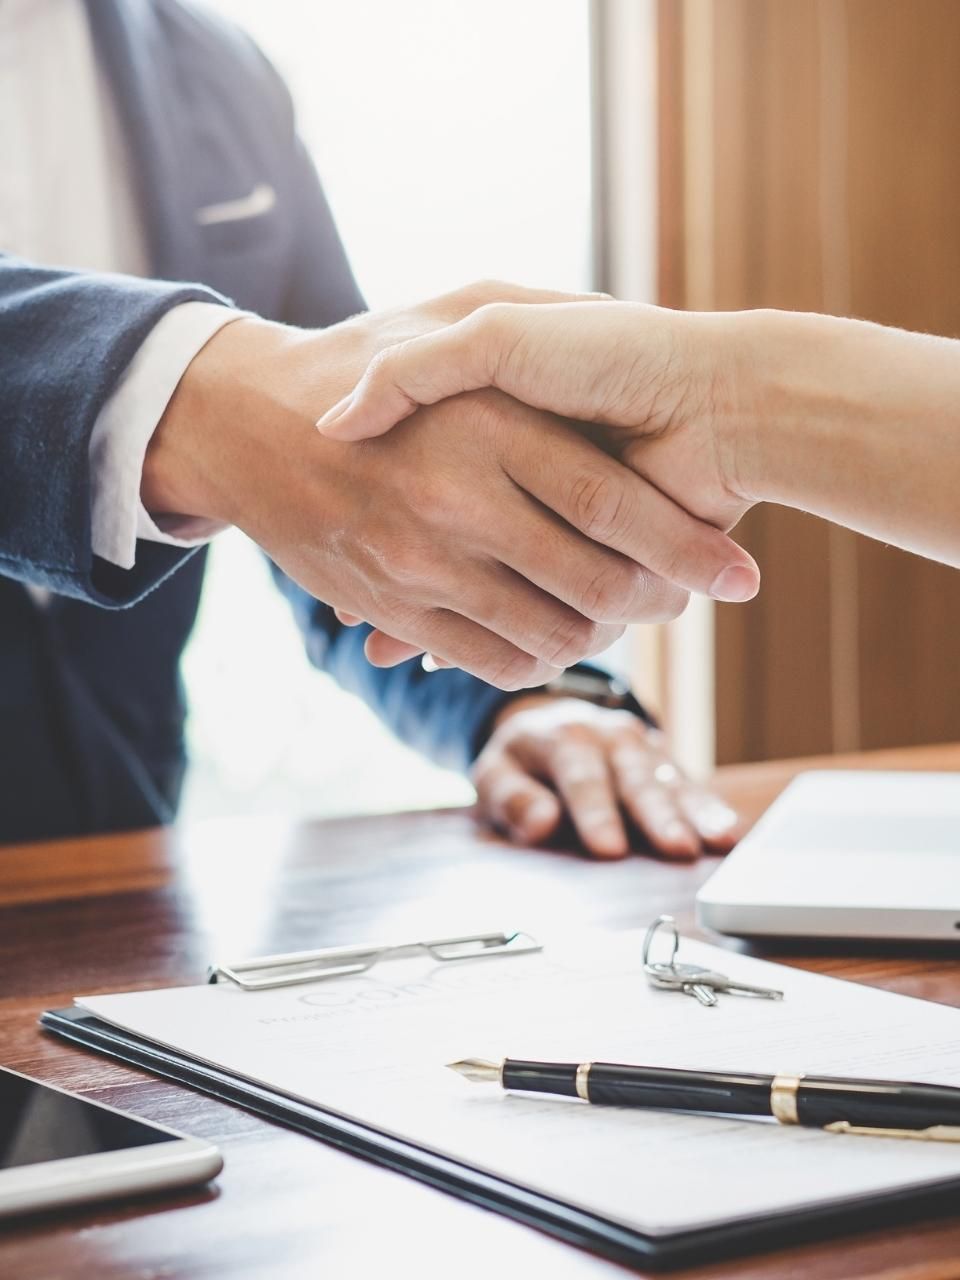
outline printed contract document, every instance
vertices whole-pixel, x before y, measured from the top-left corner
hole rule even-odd
[[[781,1003],[722,994],[716,1008],[704,1008],[688,995],[649,988],[641,964],[641,934],[589,936],[573,947],[548,941],[542,953],[439,965],[428,959],[388,961],[366,975],[250,993],[225,984],[82,998],[76,1003],[104,1021],[242,1077],[652,1236],[948,1182],[960,1178],[960,1144],[890,1138],[843,1136],[767,1122],[594,1106],[572,1099],[522,1096],[472,1086],[444,1067],[465,1056],[582,1062],[593,1060],[685,1068],[870,1076],[960,1085],[960,1011],[784,967],[685,940],[683,958],[786,993]]]

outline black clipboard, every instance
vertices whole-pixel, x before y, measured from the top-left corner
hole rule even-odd
[[[707,1228],[654,1236],[642,1233],[605,1218],[361,1124],[335,1112],[291,1098],[117,1028],[76,1007],[43,1012],[40,1021],[45,1030],[70,1041],[218,1098],[367,1160],[538,1229],[551,1236],[627,1266],[656,1270],[706,1263],[916,1219],[957,1213],[960,1179],[810,1209],[733,1221]]]

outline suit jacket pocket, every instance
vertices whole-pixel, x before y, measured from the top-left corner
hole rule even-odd
[[[209,253],[248,253],[268,246],[278,230],[278,200],[275,188],[268,183],[262,182],[253,186],[250,191],[237,197],[203,205],[196,209],[194,219],[200,229],[201,241]]]

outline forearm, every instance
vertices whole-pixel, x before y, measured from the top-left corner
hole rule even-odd
[[[730,485],[749,501],[767,500],[804,509],[878,538],[958,566],[960,560],[960,342],[850,320],[767,311],[745,314],[737,319],[737,355],[724,381],[734,392],[721,400],[720,432]]]

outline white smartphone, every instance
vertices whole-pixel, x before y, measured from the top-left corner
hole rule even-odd
[[[207,1182],[223,1168],[219,1151],[210,1144],[135,1118],[0,1067],[0,1218],[155,1192]]]

